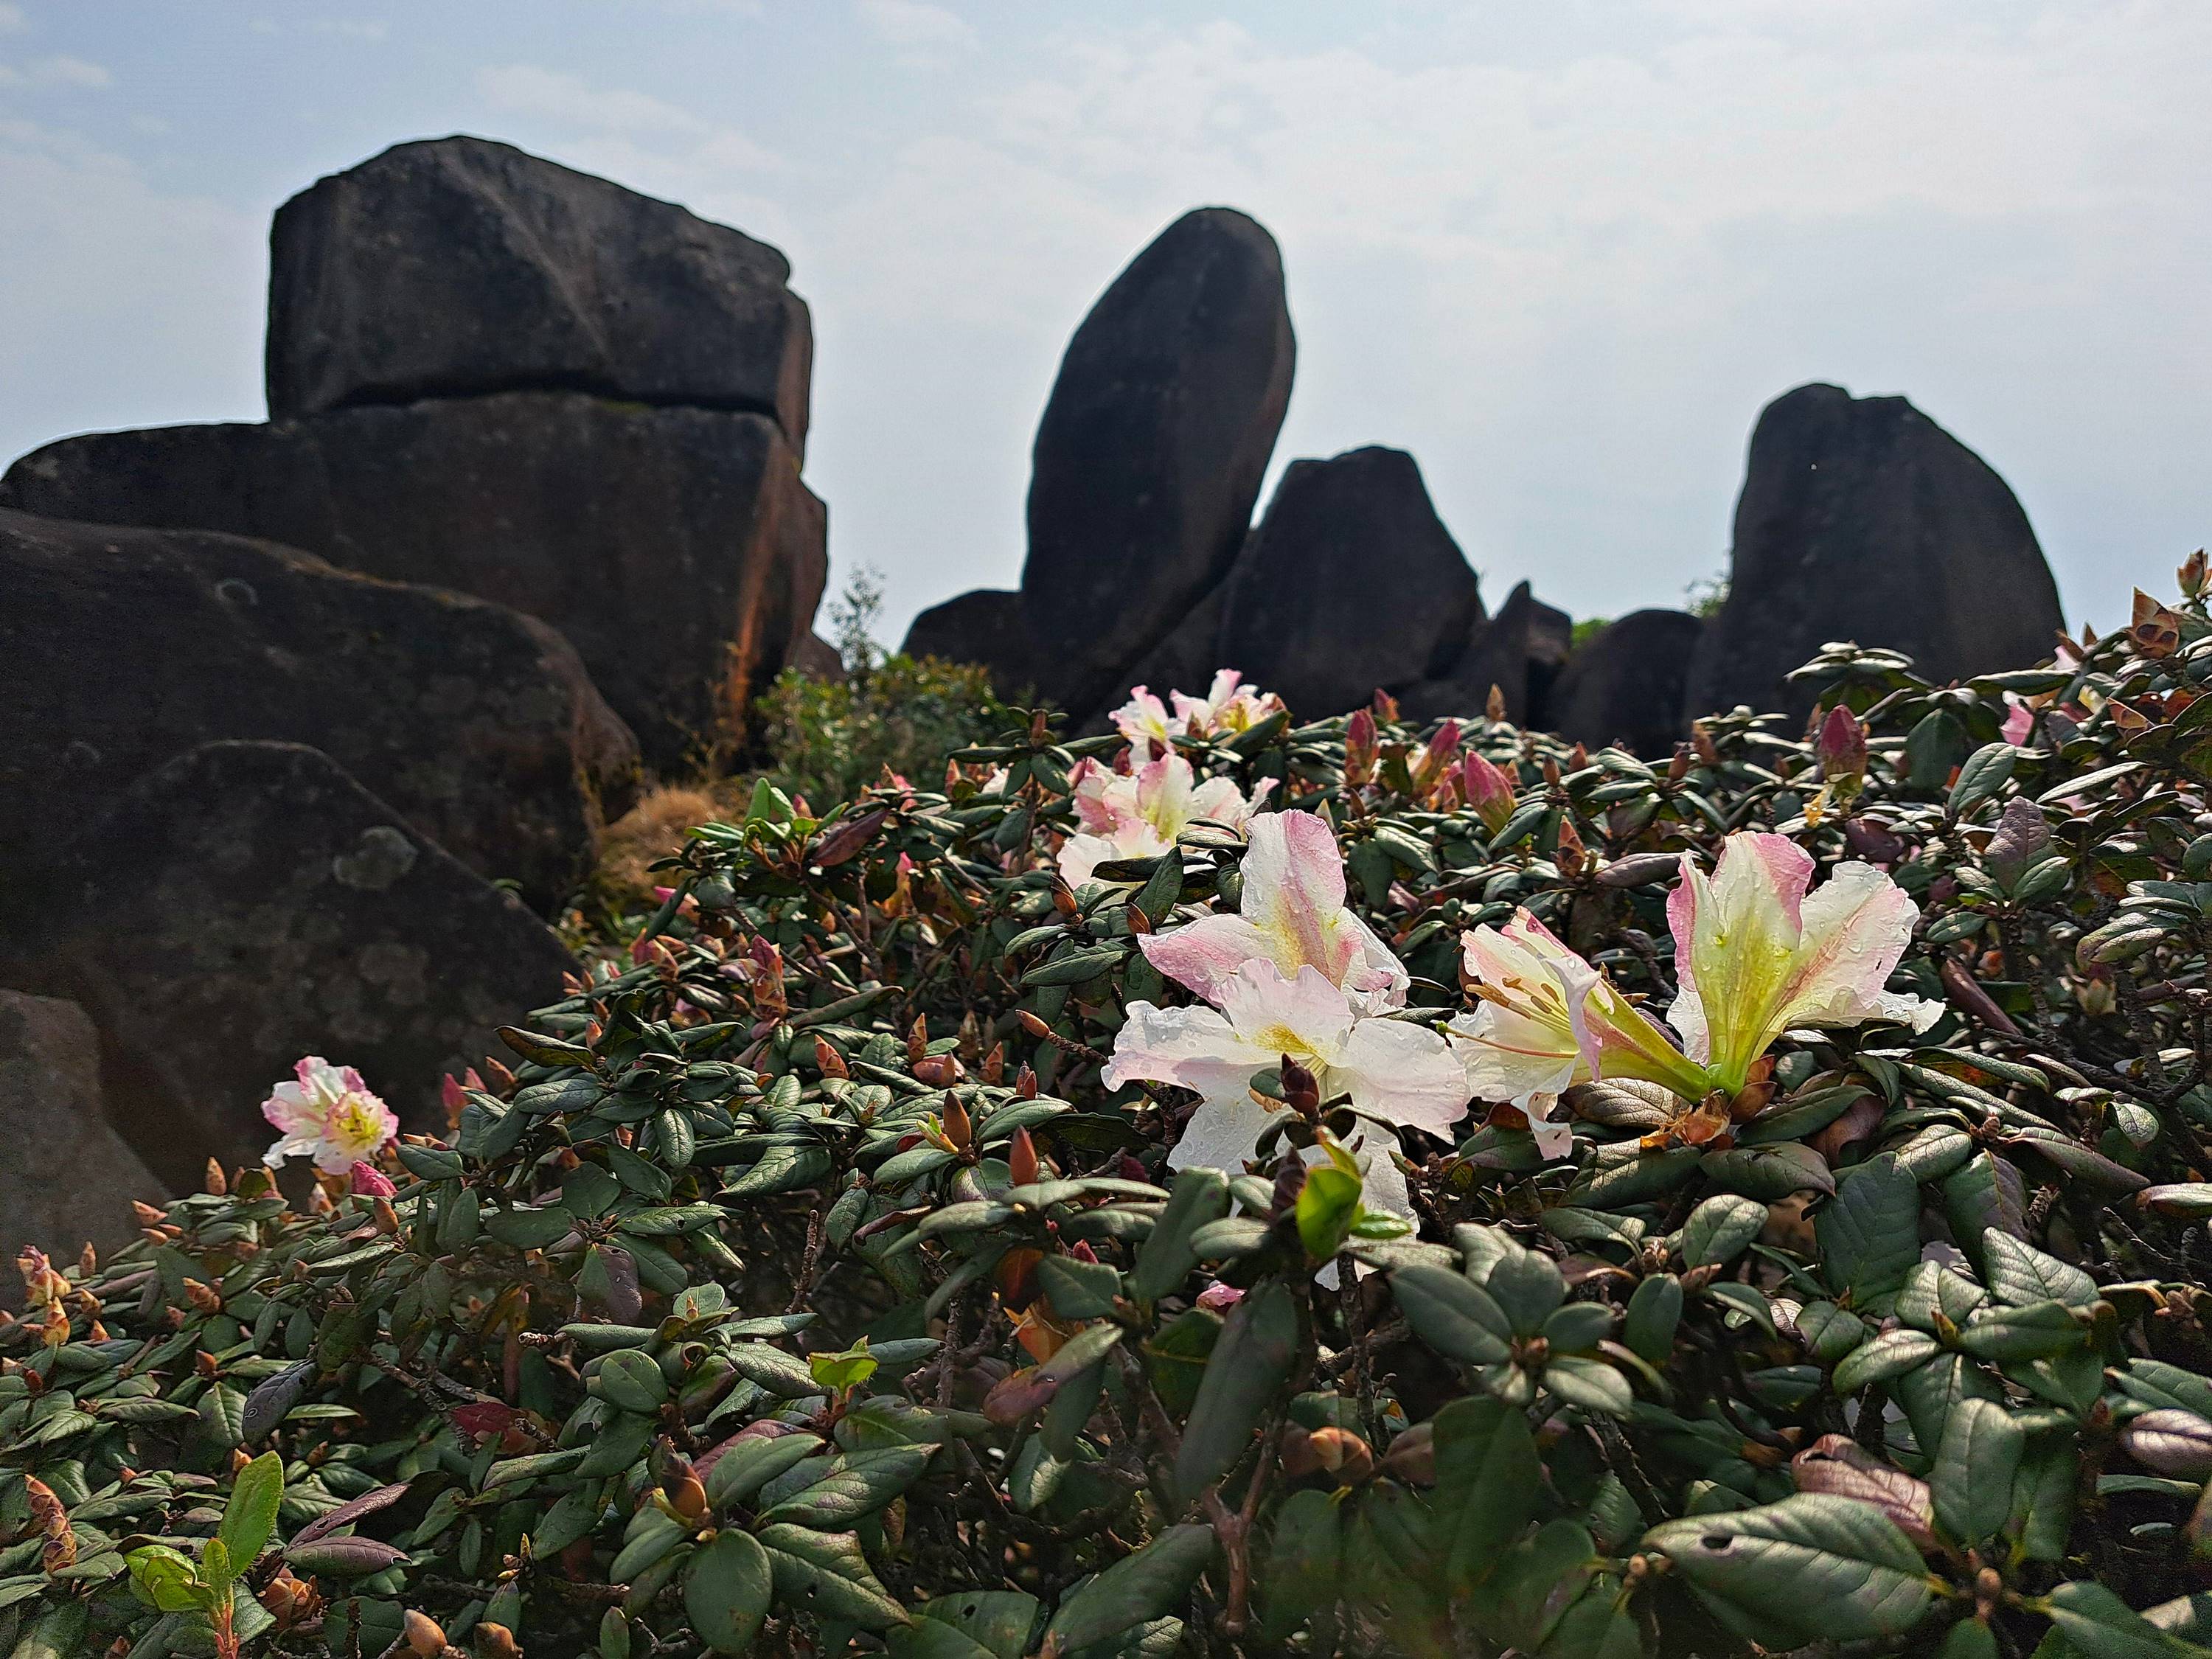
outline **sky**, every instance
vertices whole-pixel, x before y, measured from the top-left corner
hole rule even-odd
[[[2130,586],[2169,591],[2173,565],[2212,533],[2212,8],[2200,0],[0,0],[0,461],[68,432],[260,416],[267,218],[289,195],[396,142],[464,131],[499,138],[686,205],[783,248],[817,336],[807,479],[830,505],[833,585],[864,564],[884,576],[886,635],[952,592],[1018,580],[1030,441],[1068,336],[1120,267],[1188,207],[1233,204],[1267,224],[1283,246],[1299,364],[1275,465],[1376,442],[1408,449],[1494,605],[1516,580],[1584,618],[1669,603],[1723,568],[1748,431],[1765,402],[1808,380],[1907,397],[1997,468],[2021,499],[2057,573],[2069,622],[2123,620]]]

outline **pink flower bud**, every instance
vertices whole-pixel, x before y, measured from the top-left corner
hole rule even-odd
[[[1429,740],[1412,768],[1412,778],[1417,790],[1425,793],[1435,781],[1447,773],[1456,758],[1461,741],[1461,728],[1456,720],[1447,719]]]
[[[1832,708],[1821,725],[1815,745],[1822,778],[1832,782],[1846,778],[1855,781],[1863,779],[1868,762],[1868,734],[1865,727],[1848,707],[1839,704]]]
[[[1196,1305],[1209,1311],[1220,1312],[1234,1305],[1245,1295],[1243,1290],[1217,1282],[1207,1286],[1197,1297]]]
[[[1372,780],[1377,757],[1378,744],[1376,720],[1369,711],[1362,709],[1352,715],[1347,726],[1346,740],[1345,781],[1347,787],[1357,787]]]
[[[1469,751],[1462,763],[1460,775],[1462,790],[1469,806],[1494,836],[1502,829],[1517,805],[1516,793],[1510,775],[1477,752]]]
[[[356,1161],[351,1164],[349,1175],[349,1190],[352,1195],[389,1199],[396,1194],[396,1183],[368,1162]]]
[[[465,1107],[467,1102],[464,1083],[448,1073],[441,1076],[441,1104],[450,1115],[457,1114]]]

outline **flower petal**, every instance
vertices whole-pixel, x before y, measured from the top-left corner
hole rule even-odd
[[[1364,1018],[1352,1027],[1333,1066],[1330,1083],[1350,1092],[1354,1109],[1364,1117],[1443,1134],[1465,1115],[1471,1091],[1467,1068],[1442,1036],[1425,1027],[1385,1018]]]
[[[1301,967],[1294,978],[1286,978],[1274,963],[1262,958],[1245,963],[1221,986],[1220,1006],[1239,1038],[1255,1048],[1275,1056],[1287,1055],[1306,1063],[1334,1064],[1354,1026],[1355,1012],[1346,993],[1310,965]]]
[[[1217,1169],[1232,1176],[1242,1173],[1245,1160],[1254,1156],[1259,1139],[1273,1115],[1251,1098],[1248,1091],[1238,1100],[1207,1100],[1191,1115],[1167,1160],[1171,1170],[1194,1167]]]
[[[1814,871],[1813,858],[1784,836],[1739,832],[1725,841],[1715,872],[1709,879],[1685,854],[1682,881],[1668,898],[1668,918],[1675,945],[1677,975],[1681,994],[1668,1014],[1692,1058],[1707,1062],[1721,1086],[1738,1090],[1765,1044],[1770,1021],[1784,990],[1802,933],[1801,906]]]
[[[1903,956],[1919,915],[1916,904],[1886,874],[1869,864],[1850,860],[1837,866],[1828,880],[1802,903],[1802,932],[1796,959],[1766,1039],[1770,1042],[1791,1025],[1852,1025],[1877,1019],[1897,1020],[1923,1031],[1942,1016],[1940,1003],[1886,991],[1886,982]]]
[[[1113,1090],[1132,1081],[1163,1082],[1193,1089],[1212,1100],[1249,1099],[1249,1080],[1255,1072],[1277,1064],[1277,1055],[1244,1042],[1219,1012],[1207,1007],[1163,1009],[1142,1001],[1129,1005],[1127,1021],[1116,1035],[1114,1051],[1103,1074],[1107,1087]]]
[[[1140,936],[1137,943],[1148,962],[1160,972],[1210,1001],[1218,1001],[1224,984],[1245,962],[1269,957],[1268,939],[1254,923],[1241,915],[1218,915],[1200,919],[1166,933]]]

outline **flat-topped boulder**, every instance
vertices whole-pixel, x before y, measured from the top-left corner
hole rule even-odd
[[[1681,713],[1690,663],[1705,626],[1695,615],[1668,609],[1646,609],[1630,613],[1605,625],[1573,650],[1548,694],[1546,718],[1550,727],[1564,738],[1595,747],[1618,741],[1644,758],[1663,758],[1688,728]]]
[[[156,768],[86,832],[73,870],[52,896],[57,938],[41,980],[82,1006],[101,1032],[112,1118],[172,1190],[191,1190],[206,1158],[257,1164],[272,1137],[258,1105],[305,1054],[356,1066],[412,1130],[442,1127],[439,1082],[493,1051],[495,1030],[526,1009],[557,1000],[574,962],[551,932],[511,895],[471,872],[319,750],[277,742],[214,742]]]
[[[1475,574],[1436,513],[1415,461],[1405,451],[1370,446],[1328,459],[1292,461],[1223,585],[1214,654],[1279,694],[1302,718],[1338,714],[1366,703],[1378,687],[1395,690],[1449,669],[1462,644],[1484,616]]]
[[[1296,354],[1279,252],[1270,234],[1243,213],[1210,207],[1183,215],[1138,255],[1100,297],[1068,344],[1036,434],[1027,507],[1028,550],[1021,586],[1040,689],[1081,718],[1107,702],[1124,672],[1220,581],[1242,545],[1288,401]]]
[[[553,629],[514,610],[456,592],[362,577],[288,547],[225,535],[88,525],[0,509],[0,722],[11,735],[0,757],[0,866],[22,873],[51,869],[75,836],[149,770],[210,740],[257,738],[309,744],[329,754],[422,831],[483,878],[512,879],[533,906],[550,911],[591,872],[603,824],[628,808],[637,782],[636,741],[599,694],[573,649]]]
[[[672,771],[726,742],[745,702],[803,648],[827,577],[826,508],[799,480],[798,456],[770,416],[689,407],[654,408],[574,392],[512,392],[347,409],[270,425],[208,425],[91,434],[50,444],[16,462],[0,480],[0,507],[106,524],[216,530],[281,542],[386,580],[449,587],[506,605],[549,623],[572,642],[606,701],[633,729],[649,763]]]
[[[568,389],[650,404],[679,404],[769,415],[780,423],[794,453],[804,453],[812,343],[807,306],[788,288],[789,264],[777,249],[672,204],[489,140],[465,136],[401,144],[319,182],[283,204],[273,222],[265,374],[270,413],[277,420],[356,405],[527,389]]]
[[[1831,641],[1850,640],[1910,654],[1918,672],[1939,682],[2045,660],[2063,622],[2056,586],[2024,510],[2002,477],[1979,457],[1902,397],[1855,398],[1840,387],[1814,383],[1786,393],[1763,410],[1751,440],[1745,483],[1736,507],[1729,597],[1700,640],[1683,705],[1690,716],[1743,704],[1806,714],[1814,690],[1784,682]]]

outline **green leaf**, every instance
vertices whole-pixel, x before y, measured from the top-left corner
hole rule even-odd
[[[1814,1223],[1823,1276],[1835,1291],[1850,1291],[1860,1304],[1874,1295],[1896,1290],[1920,1256],[1918,1183],[1899,1169],[1893,1156],[1886,1153],[1856,1167],[1838,1183],[1835,1194],[1820,1210]]]
[[[1746,1195],[1723,1194],[1705,1200],[1692,1210],[1682,1226],[1680,1253],[1686,1267],[1723,1266],[1749,1245],[1767,1223],[1768,1206]]]
[[[284,1464],[281,1455],[270,1450],[252,1460],[236,1474],[218,1533],[237,1573],[242,1573],[258,1558],[272,1534],[284,1487]]]
[[[1170,1527],[1140,1549],[1118,1561],[1085,1583],[1063,1601],[1048,1628],[1042,1659],[1056,1659],[1158,1619],[1175,1609],[1194,1581],[1213,1559],[1217,1544],[1212,1527],[1199,1522]]]
[[[1988,1309],[1973,1316],[1958,1334],[1957,1347],[1974,1358],[1999,1364],[2051,1358],[2083,1346],[2088,1332],[2063,1304],[2052,1299],[2017,1307]]]
[[[2010,778],[2019,750],[2010,743],[2001,740],[1983,745],[1966,759],[1949,793],[1948,807],[1954,816],[1964,819],[1978,805],[1996,795]]]
[[[1180,1420],[1194,1404],[1207,1361],[1224,1328],[1220,1316],[1206,1309],[1191,1308],[1164,1326],[1142,1348],[1154,1391],[1171,1416]]]
[[[1121,1274],[1112,1265],[1066,1255],[1048,1255],[1037,1263],[1038,1283],[1056,1316],[1065,1321],[1085,1321],[1111,1316],[1121,1287]]]
[[[1437,1478],[1435,1499],[1446,1546],[1447,1583],[1460,1594],[1485,1577],[1528,1525],[1542,1495],[1543,1470],[1525,1414],[1496,1399],[1486,1396],[1453,1401],[1434,1417],[1432,1433]]]
[[[709,1468],[704,1480],[709,1502],[719,1510],[745,1503],[763,1486],[819,1449],[824,1443],[812,1433],[800,1432],[776,1437],[738,1439],[720,1453]]]
[[[2000,1301],[2017,1307],[2044,1301],[2057,1301],[2070,1307],[2088,1308],[2099,1298],[2096,1284],[2087,1273],[2000,1231],[1986,1231],[1982,1240],[1983,1265],[1991,1293]]]
[[[813,1352],[807,1357],[808,1368],[813,1381],[825,1392],[836,1392],[856,1388],[866,1382],[877,1372],[880,1361],[869,1352],[868,1339],[863,1335],[853,1346],[836,1353]]]
[[[1809,1190],[1826,1194],[1835,1192],[1835,1180],[1825,1158],[1813,1148],[1800,1142],[1783,1142],[1769,1146],[1736,1148],[1705,1153],[1701,1161],[1701,1171],[1716,1188],[1765,1203],[1777,1202],[1797,1192]]]
[[[1189,1419],[1184,1429],[1174,1472],[1176,1492],[1188,1503],[1226,1470],[1248,1443],[1261,1414],[1282,1387],[1297,1346],[1299,1323],[1296,1298],[1284,1284],[1272,1279],[1249,1294],[1231,1310],[1207,1363]]]
[[[198,1565],[177,1549],[160,1545],[149,1545],[133,1550],[127,1558],[131,1590],[143,1601],[165,1613],[188,1611],[207,1606],[210,1592],[201,1579]]]
[[[1624,1320],[1623,1341],[1632,1351],[1654,1366],[1664,1366],[1671,1358],[1684,1301],[1680,1279],[1669,1273],[1650,1275],[1639,1283],[1628,1304]]]
[[[775,1589],[773,1571],[766,1551],[755,1537],[741,1530],[726,1528],[692,1556],[684,1571],[683,1593],[685,1609],[694,1633],[715,1653],[736,1655],[748,1652],[769,1607]]]
[[[1891,1380],[1922,1364],[1937,1354],[1941,1348],[1935,1338],[1923,1333],[1900,1328],[1881,1333],[1850,1352],[1835,1369],[1832,1385],[1838,1395],[1852,1394],[1869,1385]]]
[[[2056,1650],[2056,1659],[2202,1659],[2205,1650],[2164,1632],[2128,1607],[2112,1591],[2100,1583],[2076,1581],[2056,1587],[2039,1607],[2052,1621],[2062,1644]],[[2043,1659],[2055,1659],[2042,1648],[2037,1649]]]
[[[1295,1204],[1295,1220],[1300,1238],[1310,1258],[1319,1262],[1332,1260],[1342,1246],[1358,1212],[1363,1183],[1356,1170],[1349,1172],[1332,1163],[1319,1164],[1310,1169]]]
[[[498,1242],[517,1249],[542,1249],[555,1243],[574,1229],[574,1218],[568,1210],[556,1203],[538,1207],[521,1206],[495,1212],[484,1218],[484,1229]]]
[[[1391,1273],[1391,1291],[1414,1331],[1436,1352],[1467,1364],[1498,1364],[1510,1358],[1513,1325],[1490,1293],[1470,1282],[1464,1275],[1440,1267],[1413,1265]]]
[[[827,1475],[774,1505],[764,1516],[765,1521],[803,1525],[817,1531],[841,1531],[880,1510],[910,1486],[934,1454],[933,1446],[888,1446],[842,1456]]]
[[[868,1563],[856,1536],[850,1533],[828,1534],[781,1522],[765,1527],[757,1535],[769,1558],[778,1602],[790,1609],[811,1613],[818,1618],[846,1620],[873,1632],[906,1622],[907,1613],[884,1589]]]
[[[1887,1516],[1869,1504],[1805,1492],[1767,1506],[1664,1522],[1645,1534],[1642,1547],[1665,1554],[1702,1601],[1729,1627],[1749,1639],[1779,1647],[1815,1641],[1846,1642],[1900,1636],[1917,1625],[1933,1601],[1933,1589],[1917,1549]]]
[[[1272,1638],[1279,1642],[1297,1630],[1316,1611],[1337,1598],[1342,1546],[1340,1508],[1331,1493],[1310,1488],[1293,1493],[1279,1509],[1258,1574],[1262,1587],[1267,1629]]]
[[[1976,1398],[1963,1399],[1948,1416],[1929,1478],[1938,1524],[1951,1540],[1965,1547],[1978,1547],[1997,1534],[2011,1514],[2014,1483],[2027,1438],[2000,1403]]]
[[[1036,1597],[1024,1592],[963,1590],[938,1596],[922,1606],[921,1618],[908,1631],[917,1632],[936,1627],[957,1633],[985,1659],[1020,1659],[1029,1650],[1029,1634],[1036,1623],[1039,1604]],[[907,1659],[908,1650],[900,1644],[907,1632],[893,1632],[890,1640],[893,1654]],[[939,1659],[927,1651],[915,1650],[915,1659]],[[942,1659],[951,1659],[951,1650]]]
[[[203,1397],[198,1412],[201,1435],[217,1448],[227,1450],[240,1446],[243,1441],[245,1394],[226,1383],[216,1382]]]

